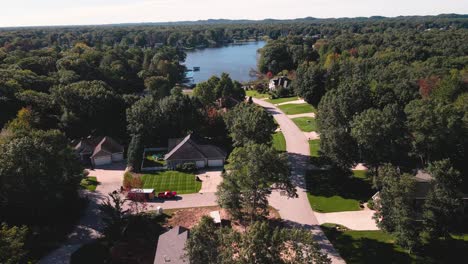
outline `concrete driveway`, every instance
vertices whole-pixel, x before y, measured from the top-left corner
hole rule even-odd
[[[222,181],[222,175],[221,177],[222,171],[223,170],[217,169],[213,170],[205,170],[201,171],[196,174],[201,181],[202,181],[202,185],[201,189],[198,193],[214,193],[217,191],[217,187]]]
[[[317,242],[321,247],[323,252],[328,254],[333,263],[346,263],[334,248],[320,228],[319,223],[309,204],[306,191],[304,176],[309,164],[310,153],[308,141],[304,134],[294,123],[291,119],[275,106],[265,101],[253,98],[253,101],[264,108],[271,113],[281,128],[286,141],[287,149],[292,170],[291,176],[293,182],[297,188],[298,198],[290,198],[282,196],[280,192],[273,192],[269,199],[270,204],[279,211],[281,218],[292,226],[303,227],[311,230],[313,233]]]

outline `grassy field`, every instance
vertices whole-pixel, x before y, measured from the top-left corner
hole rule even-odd
[[[273,134],[273,146],[276,150],[281,151],[286,151],[286,142],[284,136],[282,132],[275,132],[277,133]]]
[[[249,96],[260,99],[266,98],[270,98],[270,95],[265,93],[260,93],[254,90],[247,90],[246,92],[246,96],[251,97]]]
[[[318,157],[320,156],[319,152],[320,148],[320,140],[318,139],[314,140],[310,140],[309,143],[310,153],[311,157]]]
[[[374,193],[371,187],[371,183],[366,179],[354,176],[350,177],[346,172],[335,170],[330,170],[326,171],[311,171],[306,174],[307,193],[309,202],[314,211],[325,213],[345,211],[356,211],[361,210],[360,204],[366,202]],[[360,173],[360,171],[352,173]]]
[[[97,187],[98,184],[99,186],[99,182],[98,182],[96,177],[92,176],[89,176],[82,180],[80,184],[82,188],[86,189],[90,191],[95,191]]]
[[[288,115],[292,115],[306,113],[315,113],[316,110],[315,109],[312,105],[305,103],[303,104],[286,104],[278,106],[284,113]]]
[[[146,174],[142,176],[143,188],[153,188],[156,192],[160,192],[168,190],[175,191],[179,194],[197,193],[201,188],[201,182],[196,180],[193,174],[184,173],[175,171],[167,171],[151,174]]]
[[[301,130],[305,132],[309,132],[316,131],[317,129],[315,118],[309,117],[300,117],[296,118],[293,118],[292,120]]]
[[[274,104],[284,103],[287,102],[294,101],[298,100],[298,97],[294,96],[295,97],[287,97],[283,98],[271,99],[266,100],[266,101],[271,103]]]
[[[460,260],[468,258],[468,241],[462,239],[467,235],[453,236],[446,240],[440,240],[431,245],[424,245],[418,255],[410,254],[405,250],[394,243],[394,239],[391,234],[386,233],[382,231],[366,231],[336,230],[336,225],[332,224],[323,224],[321,227],[327,237],[347,263],[352,264],[356,263],[363,264],[383,263],[384,264],[397,263],[401,264],[412,263],[458,263]]]

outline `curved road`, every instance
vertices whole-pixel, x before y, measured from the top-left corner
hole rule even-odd
[[[298,198],[289,198],[281,195],[278,191],[273,192],[269,199],[270,205],[278,210],[283,220],[287,222],[292,226],[298,226],[309,229],[313,232],[324,253],[327,253],[332,260],[332,263],[346,263],[341,257],[319,227],[319,223],[310,206],[307,196],[304,176],[309,164],[310,151],[307,139],[302,131],[280,110],[272,104],[262,100],[253,98],[253,102],[263,107],[272,114],[279,125],[286,141],[287,150],[291,164],[292,170],[292,179],[297,189]]]

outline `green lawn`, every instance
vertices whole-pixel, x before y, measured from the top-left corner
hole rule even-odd
[[[270,98],[270,95],[266,93],[260,93],[254,90],[247,90],[246,92],[246,96],[251,97],[249,96],[260,99],[266,98]]]
[[[349,172],[345,172],[337,170],[328,170],[326,171],[309,171],[306,176],[307,193],[309,202],[313,210],[324,213],[346,211],[356,211],[361,210],[360,204],[368,201],[375,192],[371,189],[371,184],[369,180],[354,176],[350,177]]]
[[[286,142],[284,136],[282,132],[277,132],[273,134],[273,146],[276,150],[281,151],[286,151]]]
[[[193,174],[184,173],[176,171],[166,171],[152,174],[146,174],[142,176],[143,188],[153,188],[156,192],[160,192],[168,190],[175,191],[179,194],[197,193],[201,188],[201,182],[196,180]]]
[[[298,97],[296,96],[292,97],[287,97],[283,98],[271,99],[266,100],[266,101],[271,103],[274,104],[278,104],[286,102],[294,101],[298,100]]]
[[[292,120],[302,131],[306,132],[310,132],[315,131],[317,130],[315,118],[309,117],[300,117],[296,118],[293,118]]]
[[[336,230],[336,225],[332,224],[323,224],[321,227],[327,237],[347,263],[352,264],[356,263],[363,264],[383,263],[384,264],[396,263],[400,264],[411,263],[458,263],[462,260],[468,258],[468,241],[462,239],[467,235],[457,236],[452,236],[452,238],[447,240],[440,240],[431,245],[424,245],[421,251],[418,255],[410,254],[405,250],[395,244],[392,235],[381,231],[364,231]]]
[[[320,140],[318,139],[314,140],[310,140],[309,143],[310,153],[311,157],[318,157],[320,156],[319,152],[320,148]]]
[[[80,184],[82,188],[86,189],[90,191],[95,191],[97,187],[98,184],[99,186],[99,182],[98,182],[96,177],[90,176],[82,180]]]
[[[286,104],[278,106],[284,113],[288,115],[292,115],[306,113],[312,113],[316,112],[315,108],[311,105],[306,103],[302,104]]]

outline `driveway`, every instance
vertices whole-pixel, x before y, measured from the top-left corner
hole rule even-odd
[[[290,119],[287,115],[270,103],[254,98],[254,103],[263,107],[272,114],[281,128],[286,141],[287,150],[292,169],[292,180],[297,189],[298,198],[289,198],[282,196],[280,192],[275,191],[269,198],[270,204],[279,211],[281,218],[292,226],[302,227],[312,230],[316,240],[321,247],[323,252],[327,254],[332,259],[332,263],[346,263],[334,248],[320,228],[319,223],[309,204],[306,191],[304,176],[309,164],[310,151],[307,139],[303,133]]]
[[[213,169],[215,170],[205,170],[201,171],[196,174],[201,181],[202,181],[202,185],[201,189],[198,193],[215,193],[217,190],[217,186],[222,182],[222,178],[221,173],[222,175],[222,170],[218,169]]]

